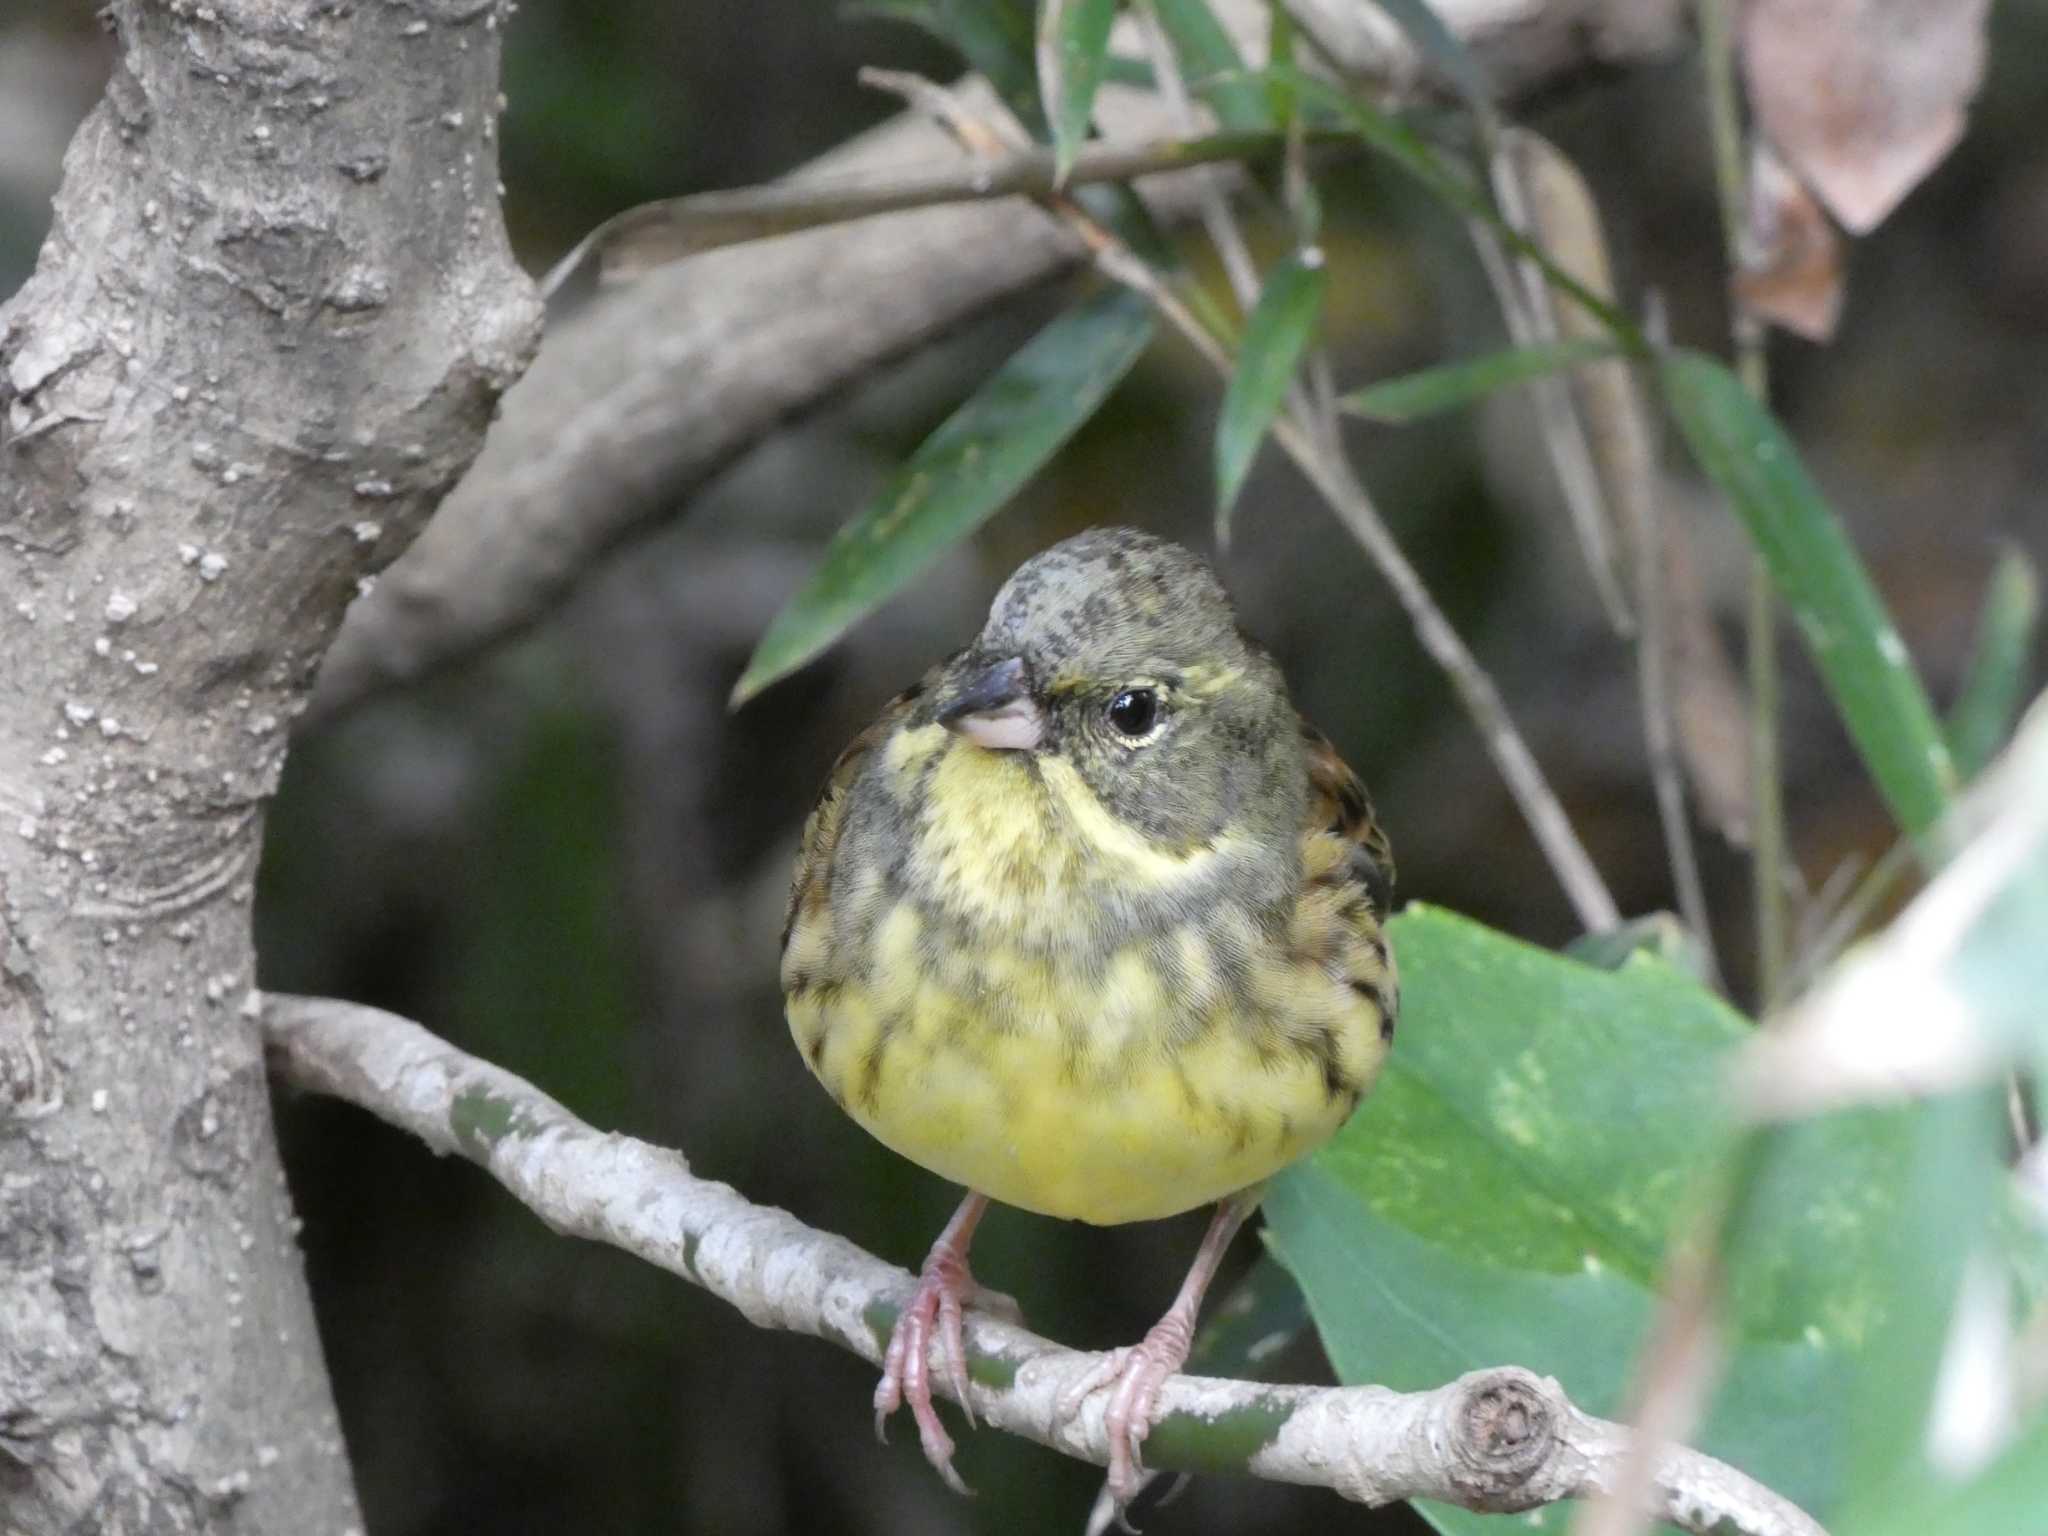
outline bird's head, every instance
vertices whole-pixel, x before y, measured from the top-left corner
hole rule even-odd
[[[979,749],[1057,759],[1072,767],[1107,810],[1154,840],[1184,847],[1207,842],[1229,826],[1285,836],[1296,824],[1303,792],[1298,723],[1276,664],[1240,632],[1229,599],[1207,563],[1177,544],[1129,529],[1108,527],[1070,538],[1024,563],[997,594],[986,625],[974,643],[946,666],[930,701],[931,717]]]

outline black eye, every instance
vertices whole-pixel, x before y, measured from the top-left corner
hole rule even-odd
[[[1158,696],[1154,689],[1135,688],[1121,691],[1111,701],[1107,710],[1107,716],[1112,726],[1124,736],[1135,738],[1146,736],[1152,729],[1158,717]]]

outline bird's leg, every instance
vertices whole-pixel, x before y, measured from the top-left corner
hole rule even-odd
[[[925,1455],[953,1490],[964,1494],[970,1491],[952,1467],[953,1442],[946,1433],[933,1406],[928,1371],[928,1345],[936,1328],[946,1374],[971,1427],[974,1421],[968,1390],[962,1308],[976,1288],[968,1266],[968,1251],[974,1230],[989,1204],[986,1196],[969,1192],[927,1254],[915,1291],[897,1319],[885,1356],[883,1374],[874,1396],[877,1435],[885,1439],[885,1420],[906,1400],[911,1408]]]
[[[1233,1237],[1258,1204],[1262,1190],[1252,1189],[1221,1201],[1174,1303],[1140,1344],[1114,1351],[1063,1395],[1062,1407],[1070,1415],[1091,1392],[1114,1384],[1104,1423],[1111,1451],[1106,1486],[1119,1512],[1139,1490],[1141,1473],[1140,1447],[1149,1432],[1159,1389],[1187,1359],[1201,1302]]]

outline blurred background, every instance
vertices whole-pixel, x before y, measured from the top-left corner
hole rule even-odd
[[[1059,308],[1065,289],[1008,306],[781,433],[590,579],[562,612],[520,643],[297,742],[272,823],[258,914],[263,986],[362,999],[408,1015],[529,1078],[592,1122],[685,1149],[697,1169],[914,1267],[957,1194],[873,1144],[816,1089],[787,1043],[775,983],[775,940],[797,830],[831,757],[891,693],[972,632],[993,589],[1022,557],[1090,523],[1127,522],[1207,545],[1216,387],[1192,353],[1162,341],[1101,415],[987,531],[818,663],[734,715],[723,701],[753,643],[841,521],[989,369]],[[372,1536],[545,1532],[980,1532],[1078,1529],[1097,1482],[1090,1470],[1000,1435],[965,1435],[959,1465],[981,1497],[957,1501],[924,1466],[907,1426],[884,1451],[869,1433],[870,1368],[822,1342],[755,1332],[715,1300],[628,1258],[552,1236],[485,1179],[334,1103],[289,1099],[279,1106],[316,1300]],[[2001,540],[2048,560],[2048,136],[2040,132],[2048,8],[2013,2],[1996,9],[1990,74],[1961,149],[1852,257],[1846,311],[1832,347],[1773,342],[1775,399],[1885,592],[1938,703],[1951,698]],[[507,38],[503,176],[514,241],[537,273],[604,216],[645,199],[769,179],[890,113],[854,83],[865,62],[949,74],[948,55],[905,27],[839,18],[812,0],[524,0]],[[1431,426],[1356,430],[1355,456],[1417,565],[1494,676],[1627,912],[1673,905],[1645,767],[1633,665],[1596,606],[1524,399]],[[1572,917],[1463,716],[1366,561],[1288,468],[1270,454],[1245,492],[1223,574],[1315,717],[1370,783],[1399,858],[1400,890],[1550,946],[1574,936]],[[1599,196],[1628,292],[1661,294],[1675,340],[1722,350],[1723,274],[1695,60],[1578,81],[1522,114],[1575,157]],[[1327,173],[1340,385],[1494,346],[1500,322],[1460,229],[1384,170],[1357,160]],[[1045,1332],[1082,1347],[1132,1341],[1171,1299],[1203,1219],[1100,1232],[998,1210],[977,1245],[975,1265]],[[90,5],[0,0],[0,293],[32,266],[66,139],[101,87],[108,46]],[[1787,642],[1786,754],[1790,828],[1808,882],[1883,850],[1888,826],[1802,656]],[[1361,1531],[1420,1528],[1281,1487],[1207,1480],[1143,1523],[1157,1532],[1279,1531],[1334,1517]],[[1667,511],[1687,525],[1717,622],[1738,657],[1744,552],[1673,446]],[[1738,996],[1749,990],[1749,891],[1744,857],[1701,829],[1715,934]]]

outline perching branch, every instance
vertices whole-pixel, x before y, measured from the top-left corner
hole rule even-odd
[[[549,337],[533,367],[507,398],[481,457],[414,546],[355,607],[326,660],[310,718],[330,718],[385,690],[477,652],[541,619],[602,556],[658,525],[680,501],[787,419],[1007,297],[1079,264],[1089,253],[1021,200],[915,209],[691,257],[655,272]],[[1683,7],[1674,0],[1560,0],[1504,7],[1499,0],[1437,0],[1436,7],[1513,98],[1599,66],[1619,66],[1664,56],[1683,43]],[[1298,5],[1307,33],[1354,78],[1399,93],[1416,87],[1421,65],[1398,29],[1360,27],[1374,7]],[[791,183],[899,173],[943,157],[949,148],[926,120],[911,112],[799,170]],[[1110,85],[1098,96],[1097,117],[1107,141],[1129,145],[1176,133],[1175,119],[1158,95]],[[1194,213],[1214,171],[1198,169],[1155,177],[1146,194],[1156,215],[1169,221]],[[1217,0],[1218,15],[1247,41],[1263,35],[1266,11],[1260,0]]]
[[[732,1304],[755,1324],[824,1338],[878,1362],[912,1276],[843,1240],[691,1173],[682,1154],[591,1128],[517,1076],[464,1054],[408,1020],[348,1002],[274,995],[264,999],[263,1018],[273,1069],[296,1086],[351,1101],[428,1143],[482,1166],[557,1232],[611,1244],[685,1278]],[[1181,1376],[1168,1381],[1146,1455],[1160,1466],[1324,1486],[1370,1506],[1421,1496],[1485,1512],[1514,1512],[1602,1491],[1627,1455],[1628,1431],[1577,1411],[1556,1383],[1512,1366],[1474,1372],[1428,1392],[1282,1386]],[[1096,1359],[985,1315],[970,1314],[967,1332],[973,1407],[981,1422],[1099,1465],[1108,1459],[1100,1395],[1066,1419],[1055,1405]],[[1810,1516],[1736,1470],[1697,1452],[1675,1448],[1659,1458],[1655,1495],[1657,1516],[1691,1533],[1738,1532],[1746,1536],[1825,1536]]]

